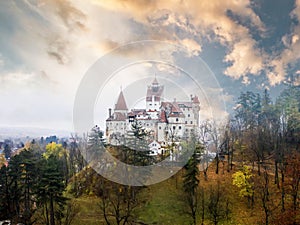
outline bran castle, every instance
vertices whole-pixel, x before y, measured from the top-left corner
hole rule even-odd
[[[175,98],[173,102],[164,101],[164,86],[159,84],[156,78],[152,81],[152,84],[147,87],[146,104],[146,109],[134,109],[128,110],[124,95],[122,89],[116,102],[114,109],[109,109],[109,116],[106,122],[106,134],[107,142],[114,145],[119,138],[125,136],[128,131],[130,131],[132,123],[136,121],[144,128],[149,131],[151,131],[152,144],[163,145],[160,143],[166,143],[171,137],[179,140],[189,136],[189,134],[199,127],[199,119],[200,103],[197,96],[190,96],[190,101],[177,101]]]

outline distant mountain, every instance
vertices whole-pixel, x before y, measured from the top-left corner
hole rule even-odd
[[[45,128],[31,127],[12,127],[0,126],[0,139],[9,138],[19,138],[26,137],[35,138],[43,136],[48,136],[55,135],[59,137],[60,138],[65,137],[69,137],[71,133],[71,131],[63,130],[57,130]]]

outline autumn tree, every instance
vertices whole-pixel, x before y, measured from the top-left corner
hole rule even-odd
[[[257,177],[255,181],[255,186],[256,192],[260,201],[264,214],[264,224],[266,225],[270,224],[271,217],[272,213],[277,206],[273,201],[274,198],[276,193],[272,193],[270,187],[270,178],[269,169],[267,164],[263,164],[263,172],[262,176]]]
[[[233,181],[232,180],[233,185],[237,186],[240,190],[239,194],[241,197],[245,197],[248,199],[248,203],[250,203],[251,199],[253,204],[253,201],[254,192],[253,187],[253,183],[251,179],[252,177],[252,172],[249,166],[243,166],[242,170],[236,172],[232,175]]]
[[[134,187],[126,185],[118,184],[103,178],[100,179],[97,185],[98,187],[98,193],[101,199],[100,203],[101,215],[104,217],[106,224],[118,224],[116,225],[125,224],[130,224],[134,223],[135,219],[133,215],[133,211],[140,203],[137,197],[137,191],[141,187]]]
[[[211,186],[210,189],[209,196],[207,204],[207,209],[209,217],[209,218],[214,225],[216,225],[220,222],[224,220],[228,220],[229,219],[230,211],[230,204],[229,200],[226,196],[226,192],[224,192],[225,188],[221,186],[220,182],[218,181],[216,186],[215,187]]]

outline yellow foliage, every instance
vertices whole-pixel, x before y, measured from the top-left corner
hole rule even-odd
[[[60,158],[64,156],[65,152],[66,154],[64,147],[63,149],[62,144],[58,144],[54,142],[47,144],[46,148],[46,152],[42,155],[47,159],[52,155]]]
[[[4,156],[4,154],[0,154],[0,166],[1,168],[4,164],[5,166],[6,160]]]
[[[235,173],[232,175],[233,181],[233,185],[234,185],[241,189],[240,190],[239,195],[243,197],[250,197],[253,195],[253,191],[252,187],[253,185],[251,182],[252,172],[249,166],[243,166],[242,171],[239,171]]]

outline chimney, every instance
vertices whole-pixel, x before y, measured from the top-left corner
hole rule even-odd
[[[112,109],[110,108],[109,108],[109,118],[113,117],[112,116],[111,111],[112,113]]]

